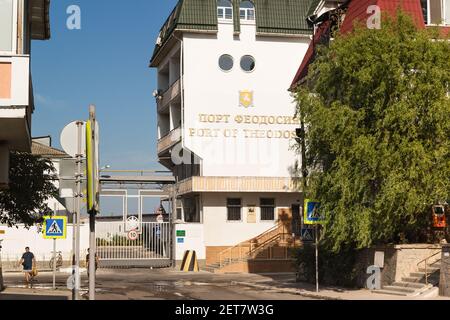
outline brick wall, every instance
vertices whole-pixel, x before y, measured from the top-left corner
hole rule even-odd
[[[232,247],[226,246],[213,246],[215,247],[209,246],[211,247],[206,247],[206,264],[209,265],[219,262],[219,254],[225,250],[230,248]]]

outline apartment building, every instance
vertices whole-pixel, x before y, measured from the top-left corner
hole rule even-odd
[[[0,0],[0,7],[0,188],[7,188],[9,177],[9,157],[10,151],[16,151],[31,152],[31,120],[34,109],[33,88],[30,65],[31,65],[31,40],[48,40],[50,36],[50,27],[49,20],[50,0]]]

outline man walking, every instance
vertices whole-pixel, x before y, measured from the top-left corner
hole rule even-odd
[[[25,278],[25,282],[27,287],[28,288],[32,287],[32,283],[34,276],[33,270],[36,266],[36,262],[34,254],[31,252],[29,247],[25,247],[25,253],[23,254],[21,259],[19,263],[23,266],[23,270]]]

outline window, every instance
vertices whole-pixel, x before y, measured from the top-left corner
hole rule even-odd
[[[195,197],[191,198],[187,198],[183,199],[184,212],[185,222],[188,223],[201,223],[199,205],[199,199],[198,197]]]
[[[232,20],[233,18],[233,10],[232,6],[231,1],[227,0],[219,0],[218,3],[218,18],[221,19]]]
[[[275,199],[271,198],[263,198],[260,200],[261,216],[261,221],[274,221],[275,219]]]
[[[450,25],[450,0],[421,0],[422,8],[423,8],[424,16],[426,23],[432,25],[440,25],[444,24],[446,25]]]
[[[13,50],[12,44],[13,40],[13,0],[0,0],[0,51],[9,52]]]
[[[176,218],[177,220],[181,220],[183,219],[182,212],[182,203],[181,199],[177,199],[176,202]]]
[[[230,221],[242,221],[242,200],[237,198],[233,199],[227,199],[227,220]]]
[[[229,71],[233,68],[234,64],[233,57],[227,54],[223,54],[219,59],[219,67],[224,71]]]
[[[243,20],[255,21],[255,8],[252,2],[250,1],[242,1],[240,7],[240,18]]]
[[[252,72],[255,68],[255,60],[252,56],[248,55],[245,56],[241,58],[241,69],[247,72]]]

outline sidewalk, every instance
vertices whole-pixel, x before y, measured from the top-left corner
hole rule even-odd
[[[11,288],[7,287],[3,292],[0,292],[0,300],[42,300],[46,301],[51,300],[71,300],[71,292],[66,290],[62,291],[47,290],[39,289],[33,289]]]
[[[279,275],[273,274],[269,275],[265,275],[261,275],[261,279],[253,282],[245,282],[235,281],[234,284],[246,286],[263,290],[269,290],[275,292],[280,292],[300,295],[301,296],[325,300],[450,300],[450,298],[442,297],[437,297],[429,294],[424,296],[410,297],[389,295],[374,293],[367,289],[348,289],[329,286],[321,286],[318,294],[316,291],[316,287],[312,284],[295,282],[295,274],[285,274]]]

